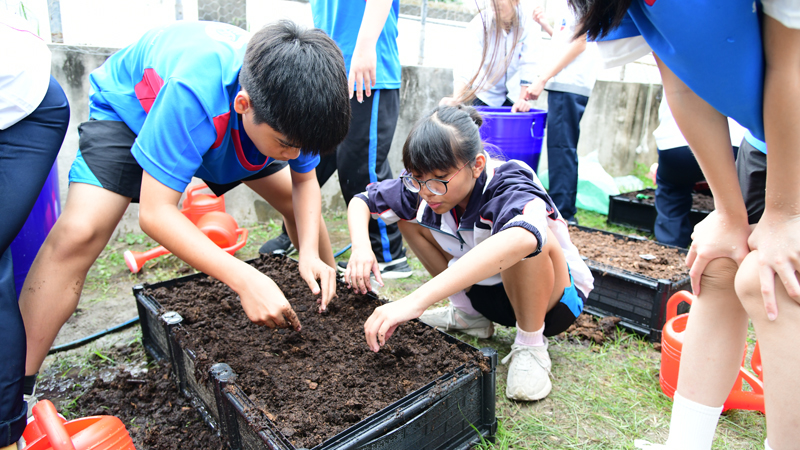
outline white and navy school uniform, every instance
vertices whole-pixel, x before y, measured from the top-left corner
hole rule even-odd
[[[511,227],[522,227],[535,235],[539,243],[537,249],[525,258],[536,257],[547,240],[547,228],[552,231],[564,252],[571,277],[571,286],[566,289],[560,303],[549,312],[545,319],[545,336],[551,336],[565,330],[582,311],[586,298],[593,287],[593,276],[569,238],[567,226],[533,170],[526,164],[517,160],[503,161],[487,159],[487,167],[477,180],[464,213],[459,217],[454,209],[445,214],[436,214],[419,195],[406,190],[399,178],[368,185],[366,192],[356,196],[366,202],[373,218],[380,218],[390,224],[400,220],[413,221],[431,230],[434,237],[443,250],[453,256],[450,265],[492,235]],[[501,275],[497,274],[474,284],[467,294],[476,310],[492,321],[507,326],[515,326],[516,320],[513,309],[502,285]]]

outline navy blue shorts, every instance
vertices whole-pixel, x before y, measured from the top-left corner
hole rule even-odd
[[[473,285],[467,293],[473,308],[490,320],[503,326],[515,327],[517,320],[509,298],[502,283],[489,286]],[[544,336],[553,336],[565,331],[573,324],[582,311],[586,301],[584,294],[576,288],[572,276],[570,275],[571,286],[565,288],[561,300],[546,314],[544,322],[545,327]]]

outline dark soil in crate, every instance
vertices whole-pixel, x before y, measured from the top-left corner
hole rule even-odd
[[[688,276],[688,269],[685,265],[685,255],[675,248],[663,246],[648,240],[627,239],[621,240],[609,234],[587,232],[571,226],[569,230],[571,240],[578,248],[580,255],[599,264],[640,274],[651,278],[675,281],[681,280]]]
[[[692,210],[711,212],[715,209],[713,196],[697,192],[692,192]],[[625,197],[637,202],[650,205],[655,205],[655,189],[646,189],[644,190],[636,191],[620,194],[620,197]],[[640,198],[639,195],[644,195],[644,198]]]
[[[99,379],[81,396],[74,402],[79,416],[104,415],[112,415],[118,417],[125,425],[137,449],[177,450],[182,449],[205,449],[214,450],[227,448],[220,438],[209,428],[187,398],[179,393],[168,367],[156,366],[138,376],[133,376],[123,370],[118,370],[113,375],[113,380],[107,382]]]
[[[453,344],[447,343],[437,331],[416,322],[400,325],[381,352],[373,353],[367,348],[363,328],[366,319],[381,302],[370,296],[354,294],[340,287],[328,313],[320,314],[314,297],[298,273],[296,263],[284,258],[266,257],[254,265],[277,283],[300,317],[302,332],[281,329],[275,330],[252,324],[245,315],[236,294],[224,284],[212,278],[202,278],[146,291],[167,310],[180,313],[187,333],[178,336],[181,345],[195,353],[196,377],[204,380],[212,363],[223,362],[229,364],[238,377],[236,382],[256,405],[296,447],[313,447],[443,375],[465,364],[479,365],[485,372],[489,369],[481,352],[466,353]]]

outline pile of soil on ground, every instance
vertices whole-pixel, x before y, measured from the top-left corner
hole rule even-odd
[[[195,352],[197,379],[207,379],[209,367],[218,362],[228,363],[238,376],[236,382],[256,405],[295,446],[311,448],[443,375],[465,364],[476,365],[488,371],[485,359],[479,351],[466,352],[447,342],[439,332],[419,323],[411,322],[401,325],[378,354],[369,350],[364,337],[364,323],[381,302],[367,295],[356,295],[340,286],[328,313],[319,314],[316,299],[298,273],[296,262],[280,257],[265,257],[254,265],[277,283],[299,316],[302,326],[301,332],[282,329],[275,330],[252,324],[243,312],[238,295],[224,284],[212,278],[201,278],[171,287],[146,290],[167,310],[176,311],[184,318],[183,326],[187,333],[179,335],[181,345]]]
[[[692,210],[703,211],[714,211],[715,208],[713,196],[697,192],[692,192]],[[645,190],[634,191],[620,194],[621,197],[624,197],[640,203],[651,205],[655,205],[655,189],[643,189]]]
[[[179,393],[174,381],[170,377],[170,369],[165,366],[156,366],[136,376],[120,368],[115,369],[111,376],[113,380],[107,382],[98,378],[87,391],[75,401],[76,415],[80,417],[96,415],[110,415],[118,417],[125,425],[137,449],[177,450],[182,449],[207,449],[214,450],[228,448],[226,444],[204,422],[201,416],[192,406],[189,400]]]
[[[641,274],[650,278],[674,281],[685,279],[688,275],[688,269],[685,265],[685,255],[675,248],[666,247],[653,241],[617,237],[599,232],[587,232],[571,226],[569,230],[571,240],[576,246],[582,256],[596,263],[596,267],[607,266]]]
[[[614,338],[617,324],[622,320],[620,318],[611,316],[599,319],[587,313],[582,313],[570,327],[564,332],[554,337],[559,340],[590,341],[599,344],[603,343]]]

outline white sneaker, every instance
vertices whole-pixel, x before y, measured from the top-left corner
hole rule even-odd
[[[644,440],[638,440],[638,439],[634,441],[634,445],[637,449],[654,450],[660,450],[658,449],[665,450],[669,448],[666,445],[649,443],[651,442]]]
[[[511,360],[508,370],[506,396],[511,399],[521,401],[531,401],[544,399],[550,392],[553,386],[550,379],[551,361],[547,349],[547,341],[544,346],[526,346],[514,344],[511,348],[511,352],[500,362],[504,364]]]
[[[426,311],[418,318],[422,322],[445,331],[457,331],[484,339],[488,339],[493,335],[494,329],[493,323],[482,315],[472,316],[467,314],[451,305]]]

